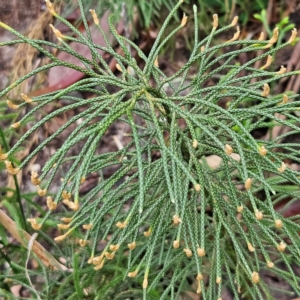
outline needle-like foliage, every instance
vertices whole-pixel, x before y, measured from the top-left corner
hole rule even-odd
[[[73,213],[71,218],[64,218],[65,224],[57,224],[67,232],[54,239],[58,242],[81,234],[80,245],[89,249],[89,264],[93,264],[92,272],[102,272],[105,267],[113,266],[118,257],[127,256],[128,267],[122,278],[136,281],[142,290],[144,299],[152,298],[151,293],[158,287],[162,292],[158,299],[177,299],[182,291],[187,290],[187,279],[196,281],[196,291],[205,299],[220,299],[223,287],[231,289],[236,299],[245,296],[255,299],[271,299],[270,290],[259,274],[266,269],[287,281],[296,295],[300,296],[299,279],[293,271],[293,266],[300,263],[299,225],[296,218],[288,219],[274,209],[274,203],[290,198],[290,203],[299,199],[300,173],[289,168],[284,161],[289,159],[299,163],[298,144],[286,144],[282,142],[285,137],[300,133],[299,120],[294,111],[299,110],[298,95],[290,93],[278,95],[272,94],[270,87],[286,76],[299,75],[300,71],[286,72],[284,67],[277,71],[267,71],[275,52],[293,43],[297,33],[294,29],[290,38],[279,46],[275,46],[278,35],[277,27],[270,39],[240,40],[238,27],[232,39],[212,47],[212,40],[224,31],[236,26],[237,17],[229,25],[218,29],[218,17],[214,15],[212,31],[204,40],[198,41],[197,9],[194,5],[194,49],[185,65],[172,76],[166,76],[159,68],[159,55],[166,42],[186,25],[187,17],[183,16],[181,24],[168,35],[164,36],[166,28],[183,1],[179,1],[164,22],[150,53],[146,55],[133,42],[118,34],[109,19],[110,30],[122,49],[122,55],[115,52],[107,40],[94,11],[90,11],[107,45],[98,45],[93,42],[84,14],[82,0],[78,1],[86,31],[84,35],[54,11],[50,2],[46,1],[50,13],[72,30],[74,36],[65,36],[52,27],[61,45],[41,40],[31,40],[1,22],[0,25],[15,34],[18,39],[0,45],[27,43],[51,59],[51,63],[35,70],[0,92],[2,97],[27,78],[56,66],[64,66],[81,72],[87,76],[68,88],[31,98],[23,94],[25,102],[17,107],[36,105],[13,126],[17,127],[50,103],[67,99],[74,103],[64,105],[35,123],[17,142],[8,153],[1,153],[1,159],[6,160],[8,172],[14,174],[27,165],[31,159],[72,124],[77,126],[45,165],[40,175],[33,172],[32,181],[38,188],[39,195],[47,197],[49,211],[41,221],[30,219],[33,229],[40,230],[48,218],[55,216],[55,209],[62,201]],[[55,117],[75,108],[85,108],[68,120],[62,127],[47,138],[17,167],[10,162],[13,154],[35,131]],[[117,121],[127,123],[132,130],[126,134],[132,138],[121,150],[97,155],[97,148],[104,134]],[[80,187],[90,173],[99,172],[112,165],[118,166],[114,174],[104,179],[85,195],[80,195]],[[257,129],[276,126],[287,127],[287,132],[270,140],[257,140],[252,133]],[[66,163],[70,166],[55,197],[46,196],[55,175]],[[79,58],[85,67],[80,67],[60,60],[48,51],[49,46]],[[91,61],[77,53],[68,45],[68,40],[88,46],[92,55]],[[116,59],[121,78],[116,76],[102,57],[100,50],[111,55]],[[82,99],[68,94],[75,91],[94,93],[92,98]],[[213,169],[206,160],[212,154],[221,159],[221,163]],[[79,154],[70,157],[67,152],[78,143],[83,145]],[[238,64],[239,55],[251,53],[253,58],[242,65]],[[129,50],[128,45],[137,52],[143,63],[141,69]],[[268,62],[257,70],[253,65],[260,60]],[[76,285],[77,296],[82,297],[81,285]],[[78,254],[73,257],[75,270],[78,265]],[[99,241],[105,241],[105,249],[99,250]],[[190,81],[191,70],[196,68],[197,72]],[[153,152],[160,153],[159,158],[153,159]],[[11,108],[17,108],[13,103],[7,102]],[[227,104],[224,108],[220,103],[225,100]],[[137,118],[143,121],[137,124]],[[76,276],[79,282],[80,272]],[[115,92],[110,92],[112,86]]]

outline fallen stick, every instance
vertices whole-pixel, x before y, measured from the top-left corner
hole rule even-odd
[[[0,209],[0,222],[14,238],[26,248],[28,246],[26,242],[29,242],[32,236],[22,229],[18,229],[17,225],[16,224],[4,211]],[[58,262],[40,243],[35,240],[34,240],[31,251],[34,252],[36,256],[40,259],[45,266],[49,268],[54,270],[58,270],[59,269],[64,271],[68,270],[70,271],[68,268]]]

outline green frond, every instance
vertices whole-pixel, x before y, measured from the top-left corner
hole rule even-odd
[[[272,40],[231,40],[212,47],[212,40],[225,30],[230,29],[232,24],[218,29],[214,27],[205,39],[198,41],[197,7],[193,6],[195,21],[195,44],[187,63],[172,76],[166,76],[155,62],[164,46],[185,24],[181,24],[164,38],[166,29],[183,1],[176,4],[163,24],[149,55],[145,54],[131,41],[117,33],[110,17],[109,29],[123,51],[120,56],[109,43],[102,28],[97,26],[107,45],[98,45],[93,42],[84,13],[83,2],[78,0],[86,36],[59,15],[54,16],[73,32],[74,36],[62,36],[60,46],[48,42],[31,40],[2,23],[0,25],[19,37],[9,44],[28,43],[52,60],[48,65],[38,68],[14,83],[0,93],[2,97],[23,81],[40,72],[56,66],[64,66],[82,72],[86,77],[64,89],[31,98],[36,105],[18,121],[23,124],[48,104],[66,99],[71,102],[42,117],[22,136],[8,152],[9,158],[43,125],[67,111],[82,108],[81,112],[71,117],[63,126],[40,143],[19,165],[22,170],[44,148],[72,125],[76,126],[44,166],[40,175],[41,183],[40,188],[50,191],[56,175],[64,171],[64,180],[54,196],[54,204],[64,203],[67,208],[62,212],[72,218],[68,224],[68,231],[57,238],[57,241],[66,239],[72,244],[76,236],[86,247],[77,252],[78,245],[73,244],[69,264],[74,273],[60,273],[61,282],[55,280],[43,270],[48,288],[37,292],[42,296],[56,293],[57,297],[69,299],[82,299],[87,295],[99,299],[110,299],[113,290],[117,300],[136,295],[145,299],[178,299],[181,293],[189,288],[188,281],[196,282],[194,292],[201,293],[204,299],[219,299],[224,288],[230,288],[236,300],[242,296],[254,299],[272,299],[272,292],[261,276],[265,269],[275,273],[291,286],[295,295],[300,295],[299,278],[292,269],[300,263],[299,220],[285,217],[273,207],[282,200],[291,199],[291,203],[299,199],[300,172],[292,170],[285,162],[288,158],[299,162],[298,144],[283,142],[287,136],[299,134],[299,119],[293,112],[299,110],[299,94],[274,95],[269,86],[288,76],[299,75],[299,71],[285,73],[256,69],[253,65],[289,45],[291,41],[278,45]],[[129,142],[116,152],[98,154],[97,150],[105,134],[117,121],[130,126]],[[80,193],[80,186],[88,175],[95,172],[102,174],[108,166],[116,166],[116,171],[111,175],[103,178],[84,195]],[[261,140],[254,137],[253,131],[263,127],[269,130],[280,125],[288,131],[273,139]],[[85,67],[81,67],[59,60],[45,46],[64,51],[82,61]],[[115,56],[122,76],[118,78],[109,68],[99,51]],[[70,40],[88,46],[92,60],[82,57],[67,44]],[[56,212],[51,210],[42,214],[41,225],[46,226],[48,219],[56,219]],[[129,50],[128,45],[135,49],[145,64],[142,70]],[[92,97],[86,100],[67,95],[75,91],[88,92]],[[239,64],[239,56],[246,53],[254,53],[254,58],[242,65]],[[221,162],[213,167],[208,160],[214,154]],[[14,278],[15,281],[32,290],[23,279]],[[17,114],[6,114],[0,120],[16,118]],[[226,100],[226,108],[219,105],[220,100]],[[159,158],[152,158],[153,151],[159,153]],[[77,146],[77,154],[69,152]],[[114,87],[115,92],[109,92],[109,87]],[[197,66],[196,75],[192,70]]]

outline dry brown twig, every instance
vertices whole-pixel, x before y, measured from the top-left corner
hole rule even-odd
[[[21,229],[18,228],[16,224],[4,211],[0,209],[0,222],[15,239],[25,247],[27,248],[27,244],[30,240],[33,237],[25,231]],[[51,269],[57,270],[59,269],[65,271],[67,270],[72,271],[57,261],[42,245],[35,240],[34,241],[31,250],[42,262],[45,266]]]

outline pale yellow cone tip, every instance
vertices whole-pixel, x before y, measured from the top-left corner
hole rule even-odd
[[[48,0],[45,0],[46,5],[48,10],[51,14],[55,14],[54,8],[52,3]]]
[[[93,254],[88,260],[87,262],[88,264],[92,264],[93,260]]]
[[[121,72],[123,72],[122,68],[117,62],[116,66],[117,70]]]
[[[120,245],[116,244],[117,245],[111,244],[110,246],[110,250],[113,251],[117,251],[119,249]]]
[[[57,227],[60,229],[68,229],[70,225],[71,224],[57,224]]]
[[[244,208],[243,205],[237,207],[237,212],[242,213]]]
[[[99,25],[99,20],[95,11],[96,10],[91,9],[89,10],[92,15],[94,23],[97,25]]]
[[[149,237],[150,236],[152,231],[150,227],[149,230],[144,232],[145,233],[143,233],[145,237]]]
[[[279,29],[277,26],[273,31],[273,35],[269,41],[269,43],[263,48],[269,48],[274,44],[276,43],[278,38],[279,33]]]
[[[131,278],[133,278],[137,276],[138,272],[138,270],[136,270],[132,272],[129,272],[127,276]]]
[[[85,224],[81,227],[83,227],[83,229],[88,230],[92,228],[93,226],[93,224],[91,223],[89,224]]]
[[[11,162],[7,160],[5,160],[5,163],[7,171],[9,174],[16,175],[20,170],[19,168],[15,168],[12,166],[12,162]]]
[[[133,242],[128,244],[128,248],[131,250],[134,250],[136,247],[136,242],[135,241]]]
[[[266,148],[264,146],[260,146],[262,147],[259,147],[259,152],[261,156],[265,156],[268,152]]]
[[[62,193],[62,198],[65,200],[70,200],[71,196],[71,193],[68,193],[68,192],[64,190]]]
[[[61,218],[62,221],[66,223],[70,223],[73,219],[74,218],[70,218],[65,217]]]
[[[193,141],[193,147],[196,149],[198,145],[198,142],[195,138]]]
[[[47,189],[42,189],[38,186],[37,185],[38,189],[37,192],[39,196],[45,196],[47,192]]]
[[[81,177],[80,182],[80,184],[82,184],[86,181],[86,177]]]
[[[185,253],[187,257],[191,257],[192,255],[192,251],[190,249],[186,248],[182,250],[185,252]]]
[[[297,30],[295,27],[292,31],[292,34],[289,40],[288,39],[288,43],[293,43],[296,38],[297,34]]]
[[[196,184],[195,186],[194,184],[194,189],[198,192],[199,192],[201,188],[200,184]]]
[[[116,226],[121,229],[126,227],[127,225],[127,221],[123,221],[125,222],[118,222],[117,221]]]
[[[71,201],[67,199],[63,199],[63,203],[68,206],[69,206]]]
[[[203,275],[200,273],[198,273],[196,279],[197,280],[199,281],[203,280]]]
[[[255,252],[255,249],[249,241],[247,244],[247,246],[249,251],[251,252]]]
[[[284,94],[283,96],[283,100],[279,103],[277,104],[280,105],[288,103],[288,95]]]
[[[283,66],[281,66],[280,70],[275,74],[280,75],[281,75],[285,73],[287,69]]]
[[[51,24],[49,24],[50,27],[57,38],[60,39],[64,37],[64,35],[57,29]]]
[[[40,224],[38,224],[35,218],[31,218],[33,219],[27,219],[28,222],[30,222],[31,226],[34,230],[38,230],[43,226]]]
[[[143,285],[143,289],[146,289],[148,285],[148,278],[146,277],[144,277],[143,283],[142,287]]]
[[[231,155],[233,153],[233,149],[230,145],[226,144],[225,147],[225,152],[227,155]]]
[[[11,127],[16,129],[16,128],[20,127],[20,122],[17,122],[13,124],[12,123]]]
[[[275,221],[275,227],[279,229],[283,227],[283,223],[282,220],[278,219],[276,220]]]
[[[6,100],[7,106],[10,108],[15,110],[19,108],[19,106],[14,104],[9,100]]]
[[[277,248],[279,252],[284,252],[287,246],[282,240],[281,243],[277,245]]]
[[[86,246],[87,242],[86,240],[80,239],[79,242],[80,246],[82,247]]]
[[[261,33],[258,39],[259,41],[263,41],[264,39],[264,32],[261,32]]]
[[[95,271],[102,269],[104,265],[105,260],[102,260],[101,263],[100,263],[96,266],[94,268]]]
[[[35,186],[39,185],[41,181],[38,177],[38,173],[34,171],[32,171],[31,174],[31,181]]]
[[[260,221],[261,220],[262,220],[264,216],[262,212],[258,210],[256,210],[255,215],[256,219]]]
[[[181,22],[181,26],[184,27],[186,25],[187,21],[187,17],[185,13],[184,12]]]
[[[0,161],[3,160],[7,159],[8,155],[7,153],[2,153],[0,150]]]
[[[4,160],[7,159],[8,155],[7,153],[2,153],[2,148],[0,144],[0,160]]]
[[[268,261],[267,264],[268,268],[273,268],[274,267],[274,263],[270,261]]]
[[[264,97],[268,96],[270,92],[270,88],[268,84],[266,82],[263,86],[263,91],[261,95]]]
[[[182,222],[181,218],[177,215],[175,215],[171,218],[173,219],[173,224],[176,225],[177,225]]]
[[[180,241],[179,240],[175,240],[174,242],[173,240],[173,248],[177,249],[177,247],[178,249],[180,245]]]
[[[259,68],[262,70],[266,69],[267,67],[271,65],[273,59],[271,55],[268,55],[266,64]]]
[[[197,253],[199,257],[204,257],[206,253],[204,249],[205,248],[202,248],[198,247],[197,249]]]
[[[238,25],[237,27],[237,31],[236,32],[231,39],[227,41],[227,43],[235,41],[239,38],[240,34],[240,29]]]
[[[104,255],[104,253],[99,256],[95,257],[92,258],[92,262],[94,265],[98,265],[99,264],[103,261]]]
[[[21,96],[25,102],[29,103],[33,102],[31,98],[29,98],[26,94],[22,93],[21,92]]]
[[[68,206],[71,210],[76,211],[80,210],[79,209],[79,204],[77,203],[75,203],[66,199],[65,200],[64,198],[63,203]]]
[[[201,46],[201,47],[200,51],[203,52],[205,51],[205,46]]]
[[[157,56],[154,62],[154,66],[157,67],[159,67],[158,56]]]
[[[198,281],[198,285],[196,293],[199,294],[201,294],[202,290],[201,286],[200,281]]]
[[[213,29],[216,29],[218,26],[218,16],[219,15],[215,14],[213,16]]]
[[[246,190],[250,190],[252,183],[252,179],[250,178],[248,178],[245,183],[245,188]]]
[[[285,171],[287,167],[285,163],[283,161],[281,167],[277,169],[280,173],[283,173]]]
[[[277,37],[276,38],[276,42],[279,35],[279,28],[277,27],[275,27],[273,31],[273,36]]]
[[[253,272],[252,275],[251,279],[254,284],[257,284],[259,282],[260,278],[258,273],[257,272]]]
[[[49,210],[54,211],[57,207],[57,203],[56,203],[52,200],[51,196],[48,196],[46,202],[47,206]]]
[[[115,254],[114,252],[110,253],[109,252],[105,252],[104,254],[105,256],[108,260],[112,260],[114,258]]]
[[[235,16],[231,23],[231,26],[235,26],[237,24],[238,20],[238,16]]]
[[[216,283],[219,284],[221,283],[221,277],[217,277],[216,279]]]

